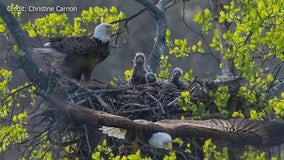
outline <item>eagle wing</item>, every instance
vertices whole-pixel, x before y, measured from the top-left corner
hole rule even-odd
[[[74,104],[66,102],[55,97],[40,94],[44,98],[61,111],[66,113],[68,117],[79,122],[83,122],[95,127],[105,126],[119,128],[134,132],[136,134],[147,135],[147,133],[164,132],[168,133],[174,138],[178,137],[183,138],[193,138],[203,140],[209,139],[210,138],[214,140],[223,140],[238,145],[268,146],[272,146],[280,144],[284,142],[284,124],[271,121],[254,121],[246,119],[217,120],[217,119],[194,121],[196,120],[165,120],[154,122],[143,120],[131,120],[121,116],[114,115],[109,113],[98,111]]]
[[[87,36],[80,36],[76,37],[59,37],[51,38],[47,44],[44,46],[49,47],[56,49],[59,52],[65,53],[67,55],[83,55],[88,54],[93,52],[98,48],[98,44],[97,43],[94,39]]]
[[[212,119],[210,120],[202,120],[198,121],[188,120],[164,120],[154,123],[159,125],[168,129],[170,134],[174,137],[181,137],[194,138],[202,140],[205,140],[210,138],[216,140],[224,140],[232,143],[238,145],[271,146],[279,144],[284,142],[284,124],[276,122],[268,121],[253,121],[246,119],[236,119],[224,120]]]

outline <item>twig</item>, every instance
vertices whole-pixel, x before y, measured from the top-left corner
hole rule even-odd
[[[183,12],[183,17],[182,15],[183,22],[187,28],[197,35],[200,36],[203,41],[204,43],[205,41],[205,44],[208,50],[209,50],[209,55],[210,53],[212,57],[219,63],[220,63],[220,59],[216,57],[214,53],[209,44],[204,36],[201,32],[198,32],[191,27],[186,21],[185,17],[185,13],[186,9],[185,8],[185,3],[187,2],[183,2],[183,10],[182,8]]]
[[[105,110],[111,113],[113,112],[112,108],[99,96],[97,94],[93,93],[93,94],[98,101],[103,107]]]
[[[182,97],[183,96],[179,96],[177,97],[172,101],[166,105],[168,107],[172,105],[178,101],[178,99]]]
[[[90,145],[88,133],[87,129],[86,124],[83,124],[84,129],[85,133],[86,139],[87,144],[89,153],[90,155],[92,152],[91,145]]]
[[[144,8],[140,10],[131,16],[124,19],[116,20],[118,21],[111,22],[111,24],[116,23],[122,22],[125,21],[125,24],[124,25],[127,31],[128,34],[129,32],[128,24],[129,22],[130,21],[135,18],[142,14],[143,13],[149,9],[145,8]]]
[[[5,100],[8,100],[6,99],[15,95],[15,94],[23,90],[32,86],[34,84],[29,83],[31,84],[29,84],[18,89],[13,92],[12,92],[2,99],[0,103],[2,103],[0,104],[4,103]]]
[[[157,103],[158,103],[159,108],[160,107],[162,114],[166,114],[166,113],[162,105],[158,99],[157,99],[149,93],[147,92],[145,93],[151,98]]]

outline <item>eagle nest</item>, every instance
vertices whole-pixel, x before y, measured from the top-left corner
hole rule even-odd
[[[187,84],[188,88],[182,90],[177,88],[161,84],[167,80],[156,82],[151,84],[147,84],[132,86],[125,82],[117,81],[114,83],[104,83],[94,80],[86,82],[82,81],[78,82],[61,77],[56,79],[60,82],[54,90],[52,94],[58,97],[65,97],[65,100],[83,106],[96,110],[126,117],[130,119],[141,119],[153,121],[158,121],[164,119],[180,119],[182,116],[187,117],[195,117],[200,119],[219,118],[225,119],[227,117],[220,113],[214,102],[214,99],[210,93],[215,93],[219,86],[229,86],[228,94],[230,94],[227,104],[231,104],[228,112],[240,110],[246,113],[245,108],[235,108],[246,104],[243,98],[236,98],[240,86],[245,84],[243,79],[239,78],[226,82],[219,82],[211,80],[203,80],[201,81],[195,80]],[[78,124],[74,121],[70,122],[67,117],[62,114],[58,113],[55,109],[48,107],[46,116],[51,117],[52,127],[48,128],[50,136],[58,135],[58,139],[50,138],[60,146],[71,146],[76,144],[76,148],[70,147],[73,151],[65,154],[73,154],[71,156],[78,157],[81,159],[89,159],[92,153],[97,150],[96,147],[101,144],[103,139],[107,139],[108,146],[111,148],[113,153],[117,155],[126,155],[133,152],[133,147],[128,147],[122,150],[120,146],[125,145],[125,141],[114,138],[108,137],[100,132],[97,128],[90,128],[86,125]],[[161,159],[166,152],[152,148],[141,146],[140,149],[144,156],[150,156],[154,159]],[[182,159],[190,159],[189,155],[184,154],[185,146],[175,150]],[[198,158],[198,152],[202,152],[202,147],[193,141],[190,141],[191,144],[195,144],[196,152],[192,158]],[[186,101],[182,95],[185,91],[189,91],[190,95],[190,102]]]

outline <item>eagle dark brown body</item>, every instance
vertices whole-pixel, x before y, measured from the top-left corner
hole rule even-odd
[[[70,78],[74,79],[81,80],[83,75],[85,80],[90,80],[92,71],[96,65],[104,60],[108,56],[109,52],[109,45],[110,37],[114,29],[111,24],[103,23],[95,27],[94,34],[92,37],[85,36],[67,37],[61,37],[51,38],[48,43],[44,44],[44,48],[34,48],[34,52],[47,56],[63,59],[59,67],[60,67],[64,75]]]
[[[46,47],[51,47],[55,49],[59,52],[62,52],[66,54],[61,65],[64,74],[69,77],[71,78],[75,78],[79,81],[83,75],[86,80],[89,80],[94,67],[99,63],[101,62],[108,56],[109,52],[109,42],[104,43],[96,38],[92,38],[85,36],[82,37],[73,37],[61,38],[63,37],[50,39],[49,43]]]
[[[129,84],[132,85],[136,85],[145,84],[147,83],[146,79],[146,75],[147,73],[145,65],[146,63],[146,57],[144,53],[138,52],[138,54],[137,52],[133,61],[134,65],[133,70],[133,72],[129,80]]]

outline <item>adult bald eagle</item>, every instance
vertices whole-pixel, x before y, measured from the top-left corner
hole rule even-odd
[[[101,127],[102,132],[108,135],[124,139],[130,142],[137,141],[144,145],[158,148],[171,149],[172,141],[175,137],[194,139],[203,142],[210,138],[215,141],[227,144],[231,144],[235,146],[249,145],[263,147],[278,145],[284,142],[284,124],[282,123],[271,121],[254,121],[246,119],[241,119],[219,120],[215,119],[207,120],[162,120],[157,122],[153,122],[144,120],[131,120],[124,117],[90,109],[76,104],[69,103],[52,96],[40,95],[55,107],[66,114],[71,119],[77,122],[86,123],[91,126],[96,127]]]
[[[133,70],[133,72],[129,80],[129,84],[132,85],[137,85],[144,84],[148,83],[146,81],[146,75],[147,73],[145,65],[146,63],[146,57],[144,53],[138,52],[135,56],[133,60],[134,65]]]
[[[80,80],[83,75],[86,80],[90,80],[91,74],[93,69],[96,65],[104,60],[109,54],[109,43],[111,35],[114,30],[111,24],[104,23],[95,27],[93,36],[91,37],[86,36],[68,37],[61,37],[51,38],[48,43],[44,44],[44,48],[35,48],[34,52],[53,57],[60,58],[64,58],[62,64],[61,62],[61,67],[63,72],[67,77],[72,78]]]

